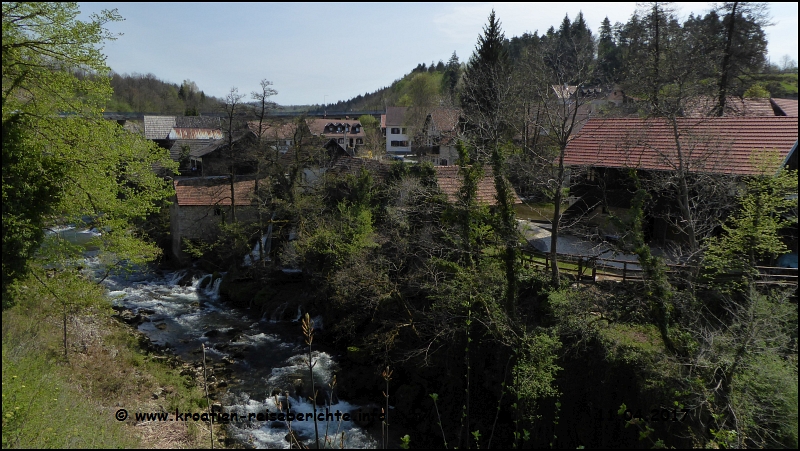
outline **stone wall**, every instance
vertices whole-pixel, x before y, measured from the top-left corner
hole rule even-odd
[[[210,242],[216,240],[219,234],[219,224],[231,218],[230,206],[180,206],[174,201],[170,208],[170,222],[172,241],[172,253],[180,262],[185,262],[188,257],[181,249],[182,240],[186,238],[206,241]],[[237,206],[236,211],[237,220],[241,222],[253,222],[257,220],[257,209],[253,206]]]

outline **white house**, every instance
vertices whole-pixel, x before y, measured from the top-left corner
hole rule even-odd
[[[408,155],[412,153],[411,144],[411,139],[407,132],[408,130],[404,124],[407,107],[387,107],[386,113],[382,118],[382,125],[385,129],[386,141],[386,152],[392,155]]]

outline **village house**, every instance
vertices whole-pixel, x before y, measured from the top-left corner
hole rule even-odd
[[[430,162],[435,166],[446,166],[456,164],[459,157],[456,147],[459,135],[460,110],[456,108],[442,108],[433,109],[426,117],[419,135],[415,139],[415,144],[412,148],[414,153],[420,162],[426,161]]]
[[[184,261],[187,257],[182,249],[183,239],[211,242],[218,237],[220,224],[230,219],[231,202],[231,185],[228,177],[219,176],[217,177],[192,177],[173,181],[175,192],[170,209],[170,225],[173,255],[180,261]],[[235,182],[234,191],[237,221],[254,221],[257,217],[257,208],[254,204],[255,180],[242,179]]]
[[[365,143],[365,132],[362,125],[359,120],[346,117],[343,119],[319,118],[307,118],[306,122],[311,135],[322,138],[323,145],[332,155],[336,154],[352,156],[358,156]]]
[[[190,153],[205,147],[215,140],[220,140],[223,136],[219,117],[198,116],[156,116],[144,115],[143,120],[143,131],[145,138],[153,141],[161,147],[169,149],[170,157],[180,165],[178,170],[184,173],[191,173]]]
[[[406,156],[412,154],[411,141],[406,124],[406,115],[409,109],[405,107],[387,107],[386,114],[381,115],[381,127],[384,133],[386,140],[386,152],[391,155],[398,156]]]
[[[436,171],[437,183],[440,189],[447,197],[450,202],[458,202],[458,193],[462,186],[463,182],[463,176],[459,174],[460,166],[436,166]],[[496,188],[494,179],[494,175],[490,167],[483,167],[484,176],[478,182],[476,197],[476,202],[480,205],[486,205],[492,207],[498,205]],[[513,204],[516,205],[523,203],[512,187]]]
[[[189,155],[190,174],[204,177],[229,175],[233,166],[234,173],[238,175],[252,174],[256,172],[257,162],[257,155],[253,152],[256,142],[256,136],[250,129],[242,129],[234,132],[232,138],[225,137],[212,141],[205,146],[192,150]]]
[[[588,120],[581,130],[567,146],[564,161],[565,165],[582,170],[585,175],[569,192],[579,200],[564,213],[568,216],[583,216],[585,223],[599,227],[599,235],[614,234],[613,226],[609,226],[608,213],[614,213],[618,217],[624,217],[630,203],[632,189],[628,172],[635,169],[645,181],[649,176],[674,173],[679,170],[690,175],[715,175],[741,178],[760,174],[765,171],[774,173],[780,165],[796,165],[796,150],[798,134],[798,118],[769,116],[756,118],[728,117],[678,118],[676,123],[679,132],[680,154],[676,145],[674,131],[669,121],[661,118],[595,118]],[[650,216],[646,236],[658,243],[683,240],[681,235],[664,221]],[[674,209],[673,201],[661,199],[667,203],[659,208]],[[763,167],[771,161],[771,167]]]

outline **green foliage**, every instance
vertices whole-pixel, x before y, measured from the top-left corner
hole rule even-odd
[[[554,384],[557,372],[561,369],[556,362],[561,344],[560,340],[556,337],[544,333],[526,334],[522,335],[515,349],[517,356],[517,361],[512,371],[514,382],[510,389],[517,399],[527,419],[531,421],[539,417],[535,414],[540,399],[556,396],[560,393]]]
[[[775,175],[769,174],[748,179],[746,190],[740,197],[740,208],[723,227],[723,234],[709,241],[706,256],[706,269],[717,276],[733,273],[742,274],[749,279],[756,274],[755,266],[760,263],[770,264],[770,260],[789,251],[780,236],[781,229],[797,224],[796,196],[797,190],[797,171],[782,169]]]
[[[770,93],[764,86],[759,83],[755,83],[746,90],[743,95],[744,98],[758,98],[767,99],[771,97]]]
[[[165,150],[139,136],[132,135],[113,122],[102,120],[101,112],[111,92],[105,59],[98,49],[101,43],[114,37],[103,27],[107,22],[122,20],[115,11],[105,11],[86,22],[77,20],[78,6],[72,3],[3,3],[2,75],[3,79],[3,133],[10,141],[3,144],[3,212],[4,246],[8,243],[12,251],[3,261],[3,291],[7,291],[10,283],[24,274],[25,266],[43,238],[40,227],[59,223],[96,228],[104,233],[94,243],[111,263],[124,261],[137,264],[153,258],[158,252],[156,248],[140,239],[131,224],[155,211],[157,203],[171,194],[171,186],[153,173],[153,164],[159,164],[168,169],[175,167]],[[47,257],[60,259],[72,257],[67,254]]]
[[[28,127],[26,118],[15,115],[3,122],[2,187],[3,211],[2,215],[3,227],[2,288],[4,309],[10,300],[6,295],[8,285],[26,272],[28,261],[44,238],[44,228],[47,215],[51,214],[61,195],[59,187],[63,180],[63,173],[57,159],[49,155],[38,156],[27,151],[24,132]],[[31,183],[34,179],[38,183]]]
[[[78,389],[71,385],[70,377],[56,371],[53,364],[42,353],[34,353],[9,359],[8,353],[13,352],[6,346],[4,337],[3,351],[2,400],[2,448],[95,448],[136,447],[140,445],[109,412],[99,409]],[[55,405],[59,413],[56,417],[52,413]],[[85,421],[88,415],[93,416],[93,421]]]
[[[353,257],[368,248],[374,247],[372,216],[370,209],[341,200],[337,205],[333,217],[320,223],[310,235],[301,239],[298,247],[308,267],[317,269],[325,273],[338,269]]]
[[[769,447],[779,444],[788,448],[796,448],[798,444],[798,396],[797,367],[774,353],[753,353],[748,356],[744,371],[732,382],[732,409],[737,412],[737,419],[756,445]],[[759,436],[764,437],[759,444]]]
[[[733,440],[736,447],[784,447],[793,448],[797,446],[798,391],[797,386],[797,305],[789,299],[789,292],[775,291],[765,294],[752,291],[745,296],[724,299],[723,306],[726,313],[722,319],[711,314],[700,330],[694,332],[700,342],[691,366],[693,376],[686,381],[694,381],[689,387],[688,404],[706,407],[697,416],[707,416],[713,430],[707,438],[710,446]]]
[[[401,438],[401,442],[399,446],[402,449],[410,449],[410,436],[407,434],[402,437]]]

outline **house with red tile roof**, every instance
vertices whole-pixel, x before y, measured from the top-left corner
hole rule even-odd
[[[753,118],[725,117],[677,118],[675,123],[679,136],[680,150],[675,141],[673,126],[669,121],[659,118],[644,119],[636,118],[598,118],[590,119],[568,145],[565,152],[564,163],[569,166],[667,171],[677,170],[681,164],[689,172],[702,172],[735,175],[754,175],[760,172],[758,158],[767,155],[774,155],[776,159],[784,160],[798,140],[798,118],[772,116]]]
[[[230,180],[225,176],[197,177],[185,178],[173,181],[175,192],[170,210],[170,223],[173,255],[181,260],[186,258],[181,249],[182,239],[212,241],[217,238],[220,224],[229,219],[232,202]],[[234,194],[236,210],[237,221],[254,221],[258,214],[255,205],[255,180],[251,178],[238,180],[234,184]]]
[[[628,209],[632,189],[627,172],[635,169],[643,180],[659,175],[682,172],[697,177],[708,175],[742,177],[773,173],[782,165],[791,165],[791,156],[796,150],[798,135],[798,117],[764,116],[760,117],[690,117],[676,118],[674,122],[661,118],[591,118],[568,144],[564,157],[564,165],[585,169],[586,177],[570,193],[580,199],[564,214],[573,216],[584,215],[589,220],[604,210],[611,208]],[[661,241],[669,239],[680,240],[680,236],[666,224],[651,218],[651,237]],[[675,208],[669,206],[675,199],[661,199],[660,208]]]
[[[456,108],[442,108],[434,108],[426,117],[419,136],[414,140],[416,144],[412,149],[420,162],[428,161],[437,166],[446,166],[456,164],[459,156],[456,147],[457,140],[462,131],[460,127],[462,123],[460,118],[461,110]]]
[[[143,133],[146,138],[155,142],[160,146],[169,150],[171,159],[180,163],[180,170],[185,173],[191,172],[189,155],[192,151],[196,151],[205,147],[215,140],[223,138],[220,118],[205,116],[160,116],[144,115],[143,120]]]

